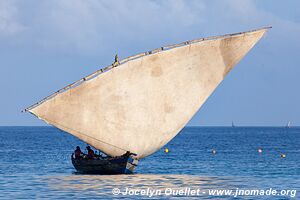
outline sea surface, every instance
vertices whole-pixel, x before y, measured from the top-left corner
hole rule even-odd
[[[81,175],[76,173],[70,160],[70,156],[77,145],[84,149],[86,144],[74,137],[53,127],[0,127],[0,199],[120,199],[167,199],[172,198],[197,199],[300,199],[300,128],[260,127],[186,127],[168,144],[158,152],[140,161],[135,174],[131,175]],[[275,190],[280,192],[275,195],[227,195],[212,195],[213,190],[232,190],[236,192],[237,188],[245,193],[255,189],[260,190]],[[199,190],[197,194],[188,193],[188,190]],[[112,193],[113,188],[115,193],[120,192],[117,196]],[[262,153],[258,153],[258,148],[262,148]],[[168,153],[164,152],[166,148],[170,149]],[[150,196],[150,190],[156,193]],[[282,159],[281,154],[287,156]],[[212,153],[213,148],[217,153]]]

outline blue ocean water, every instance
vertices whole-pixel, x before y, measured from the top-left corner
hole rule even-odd
[[[295,190],[300,193],[300,128],[294,127],[289,129],[276,127],[186,127],[165,147],[169,149],[169,153],[165,153],[163,149],[152,155],[140,161],[139,165],[134,175],[117,175],[109,176],[76,174],[70,160],[71,153],[78,144],[84,149],[86,144],[71,135],[52,127],[0,127],[0,199],[44,199],[72,199],[76,198],[97,199],[139,199],[152,198],[161,199],[182,197],[189,199],[197,198],[206,199],[296,199],[300,197],[298,193],[293,195],[263,196],[241,196],[235,197],[228,195],[222,195],[216,196],[207,194],[209,190],[220,189],[258,189]],[[112,195],[112,188],[117,188],[124,192],[128,188],[134,190],[149,188],[158,191],[163,191],[167,188],[180,189],[189,188],[207,191],[199,196],[187,196],[183,194],[176,194],[169,196],[158,194],[150,198],[149,195]],[[262,154],[257,152],[257,148],[263,148]],[[216,149],[216,154],[212,154],[212,149]],[[286,158],[281,158],[280,154],[285,154]]]

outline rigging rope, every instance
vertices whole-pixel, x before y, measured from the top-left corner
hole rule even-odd
[[[80,134],[98,141],[105,144],[113,147],[127,152],[128,150],[122,148],[106,142],[93,137],[85,134],[81,132],[65,126],[61,124],[51,120],[46,119],[48,120],[45,119],[47,118],[43,118],[36,116],[39,118],[43,120],[48,123],[49,121],[50,123],[50,124],[55,126],[56,123],[57,125],[69,130],[73,131]]]

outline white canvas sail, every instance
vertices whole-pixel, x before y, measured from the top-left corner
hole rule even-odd
[[[142,158],[155,152],[171,140],[186,124],[208,98],[230,70],[238,63],[266,32],[267,28],[258,30],[191,41],[158,49],[144,53],[122,60],[117,67],[109,67],[84,78],[49,96],[26,110],[43,120],[75,136],[111,156],[118,156],[127,151],[136,153],[138,158]]]

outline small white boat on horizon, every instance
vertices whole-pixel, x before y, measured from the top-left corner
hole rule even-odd
[[[291,128],[291,122],[289,121],[286,126],[286,128]]]

